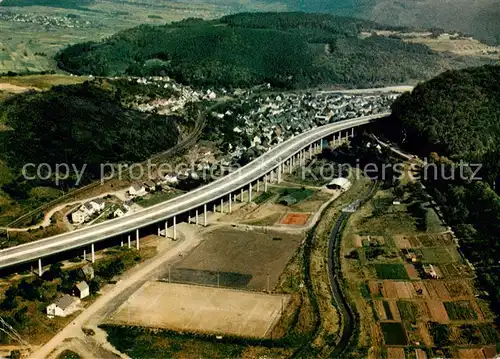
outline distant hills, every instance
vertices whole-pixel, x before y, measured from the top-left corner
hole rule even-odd
[[[89,42],[73,45],[61,51],[57,56],[58,66],[62,69],[77,74],[91,74],[99,76],[134,75],[168,75],[181,82],[195,85],[248,86],[268,82],[277,87],[299,88],[324,85],[340,85],[354,87],[362,87],[401,83],[429,78],[447,69],[478,64],[473,60],[431,51],[427,46],[405,43],[400,40],[373,35],[366,38],[360,38],[360,33],[392,28],[369,21],[329,15],[288,12],[290,13],[242,13],[211,21],[191,19],[163,26],[144,25],[120,32],[102,42]]]
[[[422,28],[439,28],[449,31],[456,31],[469,34],[476,38],[492,44],[500,44],[500,0],[421,0],[417,1],[385,0],[265,0],[269,3],[285,3],[290,10],[298,10],[310,12],[319,12],[363,18],[389,25]]]

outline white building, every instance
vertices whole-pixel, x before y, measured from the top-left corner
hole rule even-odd
[[[105,202],[103,198],[99,198],[86,202],[76,211],[71,214],[71,219],[73,223],[78,224],[84,223],[86,221],[95,213],[101,212],[105,206]]]
[[[352,184],[351,183],[347,178],[340,177],[332,180],[327,186],[327,188],[332,189],[339,189],[342,191],[346,191],[350,188]]]
[[[60,298],[55,302],[46,307],[47,316],[52,317],[57,316],[61,317],[65,317],[70,314],[74,312],[78,309],[78,305],[81,301],[79,299],[66,294]]]
[[[78,224],[84,223],[85,221],[88,217],[83,211],[79,210],[77,210],[71,214],[71,219],[73,223]]]
[[[145,188],[144,185],[136,183],[134,183],[131,187],[130,185],[128,192],[131,197],[140,197],[146,195],[147,193]]]
[[[113,213],[113,217],[116,218],[123,217],[125,214],[124,210],[122,210],[119,206]]]
[[[164,183],[169,184],[175,184],[179,182],[177,175],[174,173],[170,173],[164,176]]]
[[[73,289],[73,294],[77,297],[81,299],[82,299],[89,296],[90,295],[90,291],[89,286],[85,281],[83,281],[76,284]]]
[[[105,200],[102,198],[97,198],[91,201],[90,202],[90,203],[94,209],[95,212],[99,212],[103,210],[104,210],[105,204]]]
[[[95,209],[91,202],[85,202],[80,208],[79,210],[83,212],[85,215],[90,216],[94,214],[96,210]]]

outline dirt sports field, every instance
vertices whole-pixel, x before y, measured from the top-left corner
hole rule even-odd
[[[280,223],[280,224],[289,225],[305,225],[307,222],[310,215],[306,213],[287,213],[283,218]]]
[[[229,226],[218,228],[204,235],[206,239],[172,268],[171,273],[171,282],[190,283],[206,285],[218,285],[226,287],[241,288],[263,291],[274,287],[288,262],[294,254],[303,239],[302,235],[291,234],[266,230],[235,228]]]
[[[218,288],[160,282],[147,282],[118,309],[107,321],[109,323],[192,331],[235,335],[247,337],[266,337],[280,317],[282,309],[286,307],[290,299],[289,295],[275,295]]]

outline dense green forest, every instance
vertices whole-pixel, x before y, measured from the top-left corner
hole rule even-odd
[[[489,299],[496,313],[500,316],[500,267],[498,261],[500,257],[500,197],[493,188],[500,189],[500,66],[486,66],[458,71],[450,71],[416,87],[412,93],[402,96],[393,104],[391,120],[384,125],[383,133],[410,151],[429,158],[430,164],[427,169],[425,183],[429,191],[441,208],[448,223],[454,228],[466,257],[475,265],[480,283],[490,295]],[[482,164],[482,169],[478,175],[483,179],[461,178],[459,164],[461,160],[468,163]],[[471,166],[471,170],[463,170],[464,174],[471,176],[476,168]],[[436,170],[434,164],[443,165],[446,171]],[[453,172],[456,178],[450,178]]]
[[[244,13],[225,17],[212,21],[190,19],[164,26],[152,26],[146,25],[120,32],[101,42],[89,42],[73,45],[59,52],[56,58],[60,68],[76,74],[91,74],[99,76],[132,75],[169,75],[181,82],[196,85],[249,86],[266,82],[278,87],[305,87],[313,85],[334,84],[363,87],[407,82],[411,80],[429,78],[446,69],[465,66],[477,61],[435,53],[424,45],[403,43],[399,40],[375,36],[364,39],[359,38],[359,32],[387,28],[372,22],[328,15],[297,13]]]
[[[59,86],[45,92],[33,92],[17,95],[0,104],[0,117],[6,130],[1,132],[0,143],[1,160],[9,169],[10,181],[6,183],[4,175],[2,189],[15,199],[20,200],[27,198],[32,188],[38,186],[54,186],[53,178],[46,181],[24,179],[21,175],[21,167],[27,163],[47,163],[53,170],[58,163],[74,164],[79,170],[86,164],[84,182],[100,176],[100,164],[124,162],[130,163],[147,159],[153,154],[166,150],[177,144],[179,133],[179,126],[185,122],[183,118],[153,115],[126,108],[121,103],[121,98],[131,96],[125,89],[107,84],[106,89],[98,84],[87,82],[79,85]],[[75,179],[73,176],[63,185],[72,186]]]

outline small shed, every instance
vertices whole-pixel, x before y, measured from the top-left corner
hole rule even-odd
[[[74,296],[78,297],[81,299],[82,299],[89,296],[90,295],[90,291],[89,286],[86,281],[82,281],[80,282],[79,282],[74,286],[73,291]]]

